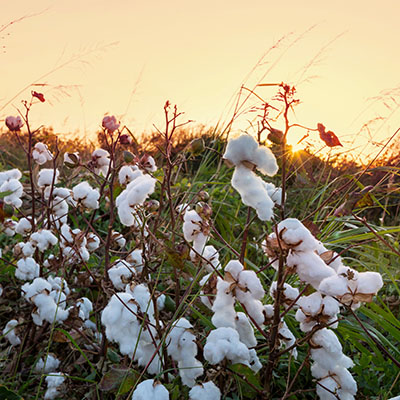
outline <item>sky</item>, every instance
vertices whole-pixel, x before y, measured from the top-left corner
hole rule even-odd
[[[258,0],[248,2],[233,0],[169,0],[114,0],[57,1],[39,0],[0,0],[2,11],[0,18],[0,70],[1,76],[0,121],[8,115],[16,115],[23,99],[30,99],[30,90],[44,92],[47,102],[33,106],[30,117],[33,125],[53,126],[57,133],[76,132],[82,137],[91,138],[98,129],[105,114],[115,115],[134,132],[150,131],[154,125],[162,128],[164,102],[169,100],[185,113],[183,117],[199,124],[225,126],[232,116],[233,100],[242,84],[252,89],[256,83],[284,82],[295,85],[301,103],[291,117],[292,122],[315,128],[319,121],[336,133],[344,145],[342,150],[356,158],[376,154],[380,147],[371,143],[384,143],[400,125],[398,106],[400,58],[398,50],[400,4],[397,0],[383,1],[360,0],[327,2],[314,0],[277,2]],[[233,124],[233,132],[251,131],[252,114],[245,113]],[[257,87],[257,94],[266,100],[274,95],[274,87]],[[306,133],[299,128],[290,134],[289,141],[294,145]],[[311,132],[306,141],[319,145],[317,134]],[[361,127],[372,119],[368,130]],[[245,106],[252,106],[251,99]]]

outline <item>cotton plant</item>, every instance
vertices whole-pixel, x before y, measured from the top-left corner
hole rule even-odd
[[[382,277],[378,272],[359,272],[344,265],[341,258],[325,248],[299,220],[288,218],[277,225],[276,230],[267,237],[265,245],[265,251],[272,260],[273,267],[278,268],[278,258],[284,256],[286,261],[284,266],[289,274],[296,273],[301,281],[313,287],[315,291],[309,295],[297,296],[295,292],[291,293],[292,303],[287,304],[286,295],[288,288],[286,282],[282,286],[282,301],[285,306],[297,308],[295,318],[300,324],[300,329],[304,332],[313,334],[310,339],[311,357],[314,362],[311,368],[312,376],[317,379],[316,392],[321,399],[331,399],[338,398],[347,400],[353,399],[357,392],[357,384],[348,369],[353,366],[353,361],[343,354],[341,345],[333,330],[337,327],[341,308],[350,307],[354,310],[360,306],[362,302],[371,302],[373,297],[383,285]],[[271,284],[271,295],[275,297],[277,282]],[[296,341],[292,336],[286,346],[292,346]],[[279,333],[281,337],[286,335],[280,329]]]
[[[274,205],[281,203],[281,190],[276,188],[272,183],[267,183],[259,176],[254,171],[255,169],[264,175],[272,177],[278,172],[278,166],[275,157],[269,148],[265,146],[259,146],[253,137],[249,135],[243,135],[229,141],[223,157],[229,165],[235,167],[231,182],[234,189],[238,191],[244,204],[256,210],[258,218],[262,221],[268,221],[272,219]]]
[[[99,202],[100,194],[98,190],[93,188],[88,182],[84,181],[73,187],[72,192],[72,204],[76,207],[81,206],[87,209],[93,210],[99,208]]]

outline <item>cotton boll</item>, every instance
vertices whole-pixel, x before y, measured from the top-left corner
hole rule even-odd
[[[255,299],[262,299],[265,294],[263,287],[255,271],[248,270],[244,270],[240,272],[238,281],[239,287],[238,291],[242,290],[246,293],[251,295]]]
[[[206,261],[202,260],[202,265],[204,265],[207,272],[212,272],[217,269],[220,269],[221,265],[219,259],[219,254],[217,250],[216,250],[214,246],[209,245],[204,247],[204,250],[202,256]]]
[[[22,177],[22,173],[17,169],[12,169],[6,171],[0,172],[0,187],[7,181],[14,179],[18,180]]]
[[[239,275],[243,270],[243,265],[237,260],[230,260],[225,267],[224,271],[230,274],[235,281],[238,281],[239,279]]]
[[[49,282],[42,278],[35,278],[32,283],[25,283],[21,288],[22,292],[22,296],[23,296],[30,302],[33,297],[38,294],[44,291],[45,291],[49,293],[51,292],[52,288],[51,284]]]
[[[40,142],[36,143],[32,151],[32,156],[34,160],[37,164],[41,165],[53,159],[53,157],[48,148],[47,145]]]
[[[42,252],[46,251],[50,246],[55,246],[58,242],[58,240],[55,235],[48,230],[44,229],[42,229],[37,232],[33,233],[30,238],[31,243],[35,246]]]
[[[271,176],[275,175],[278,170],[276,159],[271,150],[264,146],[259,146],[253,137],[247,135],[243,135],[237,138],[229,140],[225,153],[224,152],[223,158],[229,161],[229,162],[237,167],[244,162],[249,162],[255,165],[261,173]]]
[[[169,394],[167,389],[161,384],[157,382],[153,379],[149,379],[140,383],[136,388],[132,395],[131,400],[150,400],[148,399],[157,400],[169,400]]]
[[[258,143],[256,142],[254,138],[248,135],[242,135],[234,139],[229,140],[223,158],[227,160],[233,164],[233,165],[237,166],[243,161],[247,161],[252,162],[256,151],[258,147]]]
[[[383,282],[382,277],[379,273],[375,272],[367,271],[368,272],[363,272],[359,274],[358,278],[357,287],[357,293],[369,294],[371,293],[376,294],[383,286]]]
[[[123,225],[130,226],[134,225],[138,226],[140,219],[135,215],[136,213],[134,207],[143,204],[147,197],[154,192],[156,180],[147,174],[136,178],[130,183],[128,185],[124,191],[116,198],[116,204],[120,220]]]
[[[242,203],[255,209],[257,213],[258,218],[263,221],[268,221],[272,218],[274,203],[269,196],[267,191],[264,186],[263,180],[248,168],[244,166],[240,165],[235,168],[235,170],[233,174],[231,183],[234,189],[237,190],[241,197]]]
[[[56,184],[58,183],[58,179],[59,173],[58,169],[42,169],[39,171],[38,180],[38,185],[43,191],[47,186],[51,186],[52,184]]]
[[[228,282],[218,277],[217,284],[217,293],[212,306],[212,310],[214,313],[212,320],[213,325],[218,328],[223,327],[227,327],[236,328],[236,313],[234,307],[235,299],[230,289],[231,284]]]
[[[99,248],[100,242],[100,238],[95,234],[91,232],[89,232],[86,238],[87,242],[87,248],[89,252],[92,252]]]
[[[16,232],[17,222],[11,219],[5,219],[3,223],[3,231],[8,237],[12,237],[14,236]]]
[[[93,166],[95,174],[103,174],[103,177],[107,175],[110,163],[109,155],[108,151],[107,151],[103,149],[96,149],[92,154],[92,158],[91,165]]]
[[[23,187],[19,180],[15,179],[10,179],[2,184],[0,187],[0,193],[9,192],[11,192],[11,194],[4,196],[3,199],[4,203],[9,204],[17,208],[20,208],[22,204],[22,200],[19,198],[22,196],[23,192]]]
[[[79,309],[79,317],[83,320],[85,321],[86,320],[89,318],[90,314],[93,310],[93,306],[91,301],[87,298],[85,297],[83,297],[78,300],[77,305]]]
[[[265,146],[259,146],[255,153],[253,157],[253,163],[257,166],[257,170],[261,172],[262,174],[270,176],[274,176],[278,171],[278,165],[275,157],[271,150]]]
[[[240,341],[238,332],[236,330],[229,327],[223,327],[212,330],[207,338],[206,344],[204,347],[204,358],[213,365],[221,362],[225,357],[233,363],[242,363],[249,366],[250,356],[249,351],[245,344]]]
[[[18,260],[17,264],[17,268],[15,271],[15,277],[21,280],[30,280],[34,279],[38,277],[40,272],[40,267],[32,257],[27,257],[19,260]]]
[[[180,318],[173,326],[167,338],[167,352],[174,360],[178,362],[179,373],[184,384],[190,387],[195,386],[195,379],[199,376],[203,374],[203,365],[195,357],[197,354],[197,346],[195,342],[195,335],[189,330],[193,326],[184,318]]]
[[[65,378],[61,372],[53,372],[53,373],[45,378],[45,380],[47,384],[47,389],[45,393],[44,398],[46,400],[51,400],[57,398],[59,395],[59,388],[63,383],[65,380]]]
[[[140,249],[136,249],[131,252],[127,255],[126,261],[133,267],[137,274],[141,274],[141,273],[143,269],[143,265],[142,250]]]
[[[21,256],[26,257],[32,257],[34,254],[36,249],[34,245],[33,244],[29,242],[25,243],[23,242],[19,242],[14,246],[13,251],[15,257],[17,258]]]
[[[14,319],[11,319],[6,325],[2,333],[12,346],[16,346],[21,344],[21,340],[17,335],[15,331],[15,329],[18,325],[18,321]]]
[[[337,399],[336,395],[335,395],[330,392],[336,393],[338,386],[337,382],[331,377],[327,377],[318,381],[320,384],[317,383],[316,388],[316,392],[319,397],[320,400],[337,400]]]
[[[297,251],[308,251],[313,252],[319,247],[318,242],[311,233],[298,219],[292,218],[288,218],[278,223],[278,231],[281,238],[286,244],[292,247]]]
[[[204,383],[202,383],[193,387],[189,392],[189,400],[220,400],[221,396],[221,393],[218,387],[211,381]]]
[[[294,267],[299,277],[302,281],[312,285],[316,289],[318,289],[320,284],[323,279],[336,275],[335,271],[331,268],[327,266],[324,262],[316,253],[309,251],[304,252],[302,251],[296,251],[290,253],[287,258],[287,265],[290,267]]]
[[[249,348],[255,347],[257,345],[257,341],[254,334],[254,329],[246,315],[242,312],[238,312],[236,316],[236,322],[235,327],[238,333],[239,333],[240,341],[246,345]]]
[[[123,260],[118,260],[114,266],[108,270],[108,275],[113,284],[116,289],[120,290],[124,290],[127,284],[134,273],[134,269],[129,267],[131,266],[125,261]]]
[[[132,181],[138,177],[143,175],[142,171],[138,169],[138,167],[134,165],[125,165],[121,167],[121,168],[118,175],[120,185],[127,185],[132,182]]]
[[[32,228],[32,222],[26,218],[21,218],[15,228],[15,232],[20,234],[24,236],[28,235],[31,232]]]
[[[102,121],[102,126],[110,133],[112,133],[119,128],[120,124],[117,121],[115,116],[105,116]]]
[[[281,205],[282,201],[282,189],[280,188],[275,187],[275,185],[269,182],[267,182],[263,181],[263,185],[272,201],[277,205]]]
[[[195,210],[187,210],[184,215],[184,220],[183,229],[184,237],[188,242],[192,242],[196,237],[202,230],[202,224],[203,220],[202,219]]]
[[[58,368],[60,364],[60,362],[56,357],[49,353],[45,358],[45,362],[41,357],[39,360],[36,364],[35,367],[35,371],[45,374],[47,374],[51,372],[55,372]]]
[[[99,202],[98,202],[100,195],[99,191],[97,189],[93,189],[88,182],[84,181],[74,187],[72,191],[73,200],[85,207],[89,209],[99,209]]]
[[[293,287],[289,284],[285,282],[283,285],[283,289],[282,293],[283,297],[281,297],[285,309],[292,305],[294,301],[298,298],[299,294],[299,290],[298,289]],[[270,295],[274,300],[276,291],[277,286],[277,282],[275,281],[271,284],[270,291]]]
[[[114,243],[120,248],[122,248],[125,246],[126,242],[126,240],[122,234],[116,231],[112,231],[112,236],[111,238]]]
[[[284,321],[280,323],[279,334],[279,338],[280,340],[281,346],[285,346],[286,348],[290,347],[295,344],[296,340],[295,336],[293,334],[288,327]],[[297,349],[293,348],[290,352],[293,356],[296,360],[297,358]]]

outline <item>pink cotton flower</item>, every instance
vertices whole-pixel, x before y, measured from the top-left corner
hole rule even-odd
[[[20,117],[19,116],[15,117],[11,116],[8,116],[5,121],[5,123],[9,130],[15,132],[15,131],[19,131],[23,125],[23,123]]]
[[[117,121],[115,116],[105,116],[102,121],[102,125],[107,131],[111,133],[118,129],[120,125]]]

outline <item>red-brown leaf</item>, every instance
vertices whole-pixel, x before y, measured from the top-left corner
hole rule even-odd
[[[342,146],[337,136],[331,131],[326,131],[326,129],[324,125],[320,123],[317,126],[321,140],[323,140],[328,147]]]

